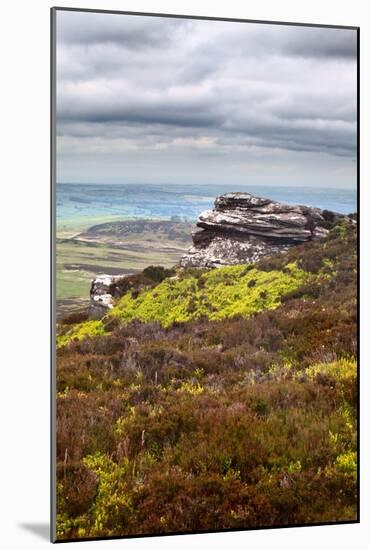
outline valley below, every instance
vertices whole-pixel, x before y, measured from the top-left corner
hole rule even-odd
[[[191,243],[191,232],[194,226],[187,222],[164,220],[127,220],[123,221],[112,221],[86,227],[81,230],[71,227],[58,232],[56,243],[56,274],[57,296],[57,314],[59,319],[62,315],[88,307],[91,282],[96,276],[105,274],[111,275],[134,274],[151,264],[169,267],[178,262]]]

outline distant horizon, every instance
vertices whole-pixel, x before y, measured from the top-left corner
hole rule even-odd
[[[336,191],[348,191],[357,194],[357,187],[335,186],[323,186],[318,184],[310,185],[303,183],[297,183],[293,185],[284,185],[268,183],[237,183],[233,185],[228,183],[202,183],[160,182],[88,182],[66,181],[58,182],[57,180],[56,185],[106,186],[162,186],[170,188],[176,186],[187,187],[209,187],[213,186],[220,187],[226,187],[231,189],[238,186],[243,187],[270,187],[278,189],[286,189],[301,188],[310,189],[313,191],[329,190]]]
[[[355,190],[298,186],[293,187],[289,186],[243,185],[225,186],[217,184],[199,185],[188,185],[174,184],[170,185],[146,184],[85,184],[61,183],[56,187],[57,209],[58,220],[67,219],[106,219],[112,216],[119,216],[124,219],[133,218],[166,218],[177,215],[196,220],[201,212],[213,208],[216,197],[232,192],[247,193],[253,196],[266,198],[286,204],[299,204],[344,213],[352,213],[358,210],[358,198]]]

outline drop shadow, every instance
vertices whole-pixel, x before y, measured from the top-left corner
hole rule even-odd
[[[50,527],[48,523],[19,523],[18,526],[23,529],[32,533],[40,538],[44,540],[50,541]]]

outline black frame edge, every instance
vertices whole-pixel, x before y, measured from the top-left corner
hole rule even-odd
[[[356,176],[357,198],[357,522],[360,523],[361,511],[361,500],[360,455],[361,451],[360,446],[361,441],[360,422],[361,417],[360,404],[360,393],[361,387],[360,372],[361,368],[360,351],[360,324],[361,320],[360,311],[360,231],[361,227],[360,196],[360,27],[357,27],[357,56],[356,60],[357,64],[357,172]]]
[[[164,13],[142,12],[119,10],[115,10],[92,8],[82,8],[58,6],[54,6],[52,9],[56,11],[63,11],[80,12],[123,15],[124,15],[159,17],[202,20],[221,21],[262,24],[291,26],[327,28],[347,30],[356,30],[360,27],[334,24],[312,23],[308,23],[264,20],[223,17],[197,15]]]
[[[50,481],[51,485],[50,496],[50,542],[56,542],[56,432],[56,9],[51,7],[50,12],[50,265],[50,331],[51,335],[50,352],[50,462]]]

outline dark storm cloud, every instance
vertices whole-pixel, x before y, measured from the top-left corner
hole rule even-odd
[[[150,18],[150,23],[148,24],[147,19],[139,16],[129,16],[124,14],[112,16],[108,14],[98,14],[88,13],[80,15],[73,12],[65,12],[62,16],[63,18],[59,27],[57,37],[59,44],[85,46],[96,45],[116,44],[133,49],[143,49],[148,46],[153,47],[160,47],[168,43],[175,30],[187,25],[186,20],[168,20],[164,19]]]
[[[114,105],[105,105],[107,106],[96,105],[92,108],[92,103],[84,105],[70,103],[60,114],[59,120],[87,122],[114,123],[124,122],[127,123],[137,123],[146,125],[154,123],[164,125],[175,126],[208,128],[213,127],[222,123],[222,115],[212,106],[206,103],[192,100],[188,101],[189,102],[176,100],[166,102],[164,98],[162,101],[152,101],[151,103],[139,100],[121,103],[117,101]]]
[[[338,158],[354,159],[356,154],[356,35],[354,31],[322,28],[310,28],[143,17],[120,16],[70,12],[58,12],[58,56],[57,113],[61,155],[73,156],[75,150],[86,155],[99,152],[102,161],[108,152],[142,151],[142,167],[150,150],[163,158],[163,167],[171,154],[183,160],[191,150],[206,167],[209,157],[231,155],[243,162],[252,157],[256,149],[286,151],[291,161],[298,152],[315,154],[317,166],[325,161],[326,155]],[[289,162],[282,152],[279,156]]]
[[[355,59],[357,49],[353,31],[349,30],[336,30],[328,29],[325,31],[320,28],[316,28],[302,29],[296,28],[294,34],[282,44],[281,51],[288,55],[314,58],[321,59],[327,58],[336,59]]]

